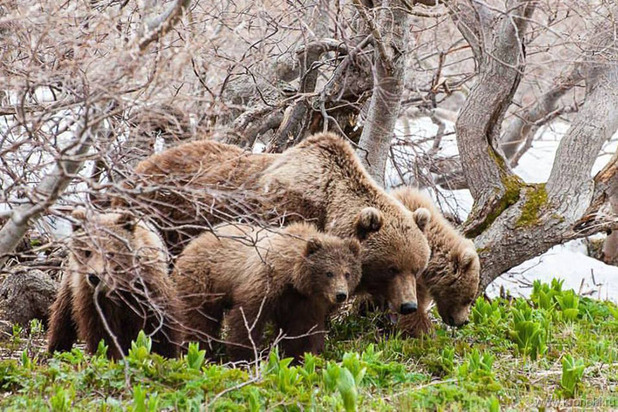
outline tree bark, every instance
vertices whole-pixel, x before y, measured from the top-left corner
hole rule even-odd
[[[2,283],[0,287],[0,313],[3,321],[7,321],[10,325],[18,324],[26,328],[32,319],[39,319],[46,325],[49,315],[49,308],[56,298],[57,287],[56,283],[52,280],[48,274],[39,270],[27,270],[29,271],[11,273]]]
[[[407,42],[407,36],[410,26],[410,20],[402,1],[394,0],[384,0],[377,8],[378,17],[374,22],[368,14],[366,7],[356,0],[357,9],[370,28],[373,35],[375,50],[373,74],[374,80],[373,93],[359,142],[358,155],[370,174],[379,184],[384,185],[385,168],[401,103],[401,98],[404,90],[405,62]]]
[[[152,42],[159,39],[172,29],[175,24],[180,20],[183,14],[190,7],[191,0],[176,0],[171,3],[165,12],[158,16],[153,17],[153,18],[145,23],[145,29],[143,34],[139,40],[138,38],[138,47],[140,51],[144,51]]]

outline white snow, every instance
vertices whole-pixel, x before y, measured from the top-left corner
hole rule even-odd
[[[512,269],[493,282],[487,289],[487,294],[492,297],[500,295],[500,289],[502,288],[513,296],[529,296],[532,290],[532,282],[537,279],[549,284],[553,278],[560,278],[565,280],[563,289],[572,289],[582,295],[600,299],[618,302],[618,267],[607,265],[600,261],[587,256],[585,247],[580,249],[581,241],[574,241],[566,244],[555,246],[543,255],[532,259]]]
[[[618,302],[618,267],[609,265],[587,256],[587,248],[581,239],[561,245],[557,245],[542,255],[529,260],[505,273],[488,287],[487,292],[489,296],[498,296],[502,288],[513,296],[529,296],[532,290],[532,284],[534,280],[549,282],[554,278],[565,279],[563,289],[573,289],[582,295]],[[520,160],[518,165],[514,170],[525,182],[532,183],[546,182],[550,174],[558,144],[570,126],[566,123],[556,122],[550,126],[541,129],[532,146]],[[465,219],[471,208],[473,200],[468,190],[451,191],[440,189],[438,194],[433,191],[429,191],[433,198],[440,203],[441,209],[456,213],[461,219]],[[406,138],[419,142],[436,134],[437,128],[427,117],[411,120],[408,136],[404,137],[403,127],[398,128],[398,139]],[[618,135],[605,145],[592,170],[593,175],[607,163],[618,146]],[[443,138],[439,153],[443,156],[452,156],[458,152],[454,134]],[[387,185],[396,185],[401,181],[392,166],[387,173]],[[431,147],[432,141],[417,144],[425,150]],[[452,132],[453,125],[448,123],[446,130]]]

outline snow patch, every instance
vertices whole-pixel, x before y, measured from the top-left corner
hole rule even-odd
[[[499,296],[502,288],[513,296],[529,297],[532,291],[532,284],[535,279],[549,284],[553,278],[560,278],[565,280],[563,289],[572,289],[581,295],[604,300],[610,300],[618,303],[618,267],[607,265],[600,261],[585,255],[586,248],[581,241],[576,241],[561,245],[555,246],[543,255],[532,259],[512,269],[490,284],[486,292],[491,297]]]

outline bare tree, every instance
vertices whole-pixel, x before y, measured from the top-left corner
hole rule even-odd
[[[585,64],[586,94],[584,103],[560,144],[549,180],[546,184],[526,185],[513,173],[498,147],[502,119],[521,78],[525,65],[524,36],[536,3],[531,1],[512,1],[507,6],[508,13],[491,9],[479,3],[469,2],[466,16],[471,16],[460,29],[477,54],[480,76],[459,116],[457,123],[457,136],[464,172],[475,202],[471,216],[465,226],[466,234],[474,237],[481,256],[483,269],[481,290],[506,270],[549,249],[553,245],[610,227],[616,219],[600,220],[583,232],[574,227],[592,200],[596,182],[590,175],[593,164],[602,146],[618,128],[617,110],[618,106],[617,60],[614,21],[615,8],[600,19],[596,28],[589,38]],[[477,46],[483,33],[482,47]],[[462,13],[461,5],[455,12]],[[479,34],[470,37],[470,31]]]

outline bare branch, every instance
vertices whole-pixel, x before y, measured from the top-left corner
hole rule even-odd
[[[593,37],[593,44],[588,53],[590,61],[586,69],[587,75],[586,81],[587,89],[586,98],[579,114],[562,140],[557,151],[556,158],[547,186],[548,194],[558,204],[567,204],[571,202],[563,202],[573,191],[577,191],[580,195],[592,196],[593,186],[593,181],[590,175],[591,169],[602,146],[618,129],[618,50],[615,45],[616,40],[612,23],[606,20],[598,28]],[[583,210],[572,209],[568,212],[576,214],[575,218],[580,217]]]
[[[555,116],[550,116],[556,109],[557,103],[562,96],[584,79],[578,64],[570,70],[568,75],[564,76],[560,76],[553,81],[554,86],[539,98],[535,104],[524,111],[520,114],[515,113],[515,118],[509,125],[502,137],[500,146],[503,151],[506,158],[511,160],[515,157],[522,142],[527,141],[529,135],[533,135],[543,123]]]
[[[57,164],[52,172],[43,178],[37,186],[35,192],[39,196],[37,200],[31,199],[26,203],[13,210],[10,218],[0,230],[0,267],[4,266],[8,256],[23,237],[30,226],[30,220],[35,219],[54,203],[83,165],[85,154],[89,151],[92,144],[92,130],[97,124],[90,124],[88,116],[85,116],[79,129],[76,134],[76,139],[71,145],[71,149],[63,156],[57,160]]]
[[[141,51],[145,50],[152,42],[161,38],[181,19],[182,15],[189,7],[191,0],[174,0],[174,2],[168,6],[168,9],[160,15],[153,18],[145,24],[145,32],[140,40],[138,40],[138,46]]]

